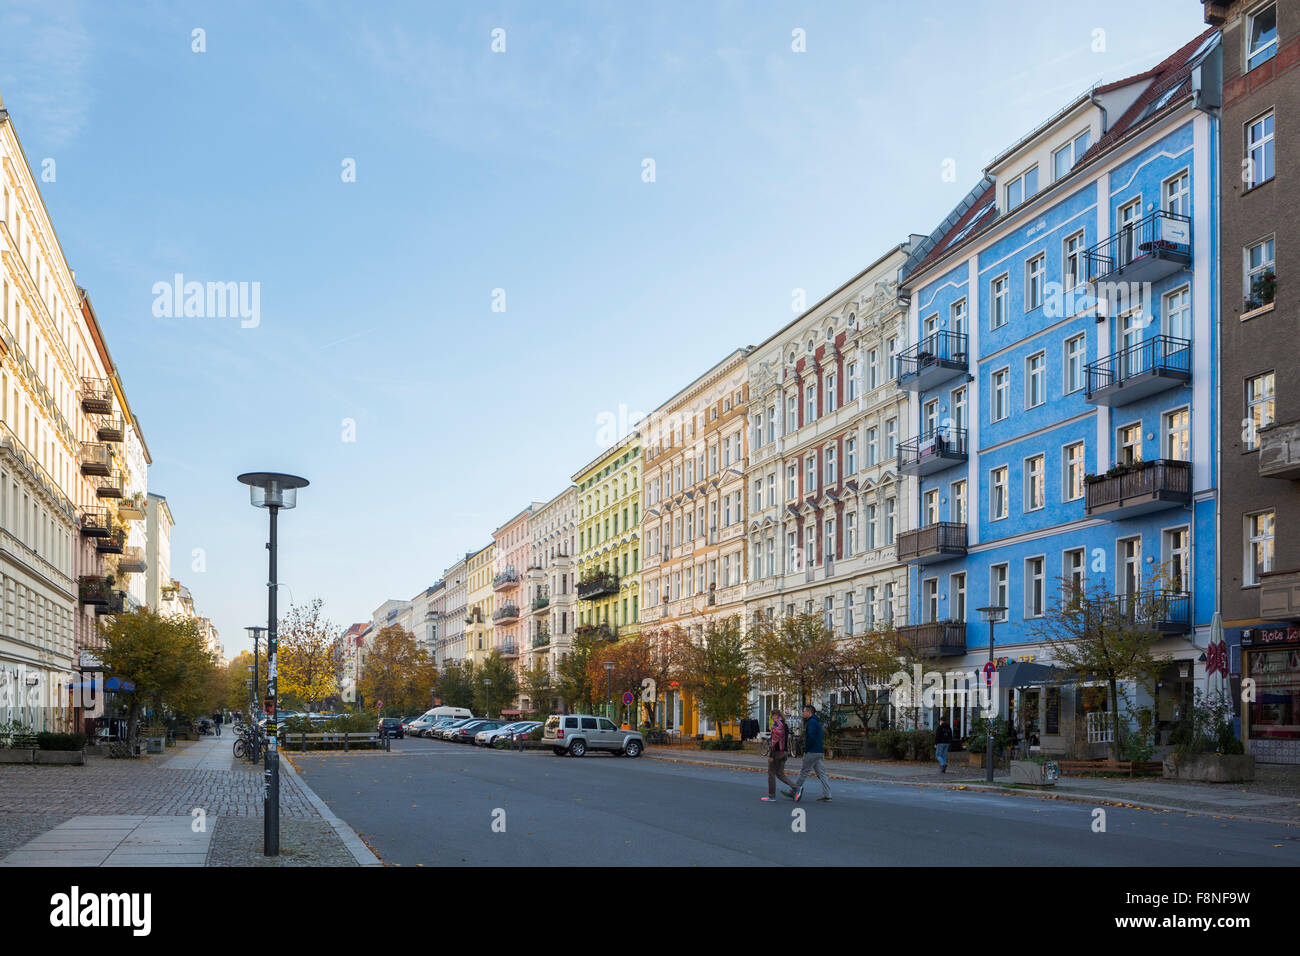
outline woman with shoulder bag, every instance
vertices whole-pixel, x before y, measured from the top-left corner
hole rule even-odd
[[[789,797],[794,795],[794,784],[785,774],[785,764],[789,754],[789,730],[781,710],[775,709],[772,713],[772,724],[770,730],[768,761],[768,795],[761,799],[765,802],[774,802],[776,794],[776,781],[780,780],[788,788],[785,792]]]

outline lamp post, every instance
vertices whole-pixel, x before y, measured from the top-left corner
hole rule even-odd
[[[277,599],[277,516],[281,509],[291,509],[296,506],[296,490],[309,485],[306,479],[286,474],[253,472],[239,475],[238,480],[250,487],[250,502],[255,507],[268,509],[270,513],[269,554],[267,649],[267,698],[271,704],[267,718],[267,741],[264,753],[264,856],[279,856],[279,766],[277,732],[278,712]]]
[[[986,781],[990,783],[994,782],[993,757],[993,727],[992,722],[995,709],[992,705],[991,687],[994,665],[994,632],[995,624],[1002,621],[1007,610],[1006,606],[992,605],[977,609],[982,619],[989,623],[989,656],[986,671],[986,685],[990,687],[990,713],[986,720]]]
[[[613,661],[607,661],[603,663],[607,674],[607,700],[606,715],[609,716],[612,708],[612,675],[615,665]]]
[[[490,689],[492,682],[490,678],[484,678],[483,683],[485,687],[485,717],[490,716]]]

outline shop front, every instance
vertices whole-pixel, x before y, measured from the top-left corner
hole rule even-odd
[[[1262,762],[1300,764],[1300,626],[1285,625],[1243,629],[1240,636],[1242,680],[1241,688],[1243,733],[1246,751]]]

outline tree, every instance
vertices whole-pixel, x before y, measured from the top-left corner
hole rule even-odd
[[[722,725],[739,721],[749,714],[749,659],[739,616],[732,615],[721,619],[714,618],[705,623],[703,635],[698,642],[687,641],[679,644],[681,684],[695,699],[700,713],[718,726],[720,736]]]
[[[444,706],[468,708],[472,709],[475,703],[474,686],[474,675],[475,669],[472,661],[449,662],[439,675],[436,685],[436,696]]]
[[[594,710],[595,686],[592,682],[588,670],[588,665],[595,654],[608,643],[591,632],[574,634],[569,651],[563,655],[556,669],[556,690],[565,703],[566,709],[587,712]]]
[[[132,690],[123,692],[128,708],[128,738],[134,739],[145,705],[151,705],[156,715],[161,716],[164,707],[191,714],[211,704],[206,698],[212,691],[211,675],[216,669],[216,658],[207,648],[194,619],[161,615],[146,607],[113,616],[101,629],[105,643],[102,659],[107,672],[120,681],[134,685]]]
[[[543,715],[549,711],[551,698],[556,694],[551,674],[543,660],[532,667],[526,669],[522,672],[521,697],[526,696],[530,703],[530,716],[535,717]]]
[[[250,669],[254,663],[254,654],[250,651],[243,651],[229,662],[222,675],[222,691],[221,702],[223,706],[238,713],[244,713],[249,707],[250,696],[248,682],[254,675]],[[260,711],[266,690],[266,671],[265,660],[258,656],[258,686],[256,694],[252,698],[255,703],[255,709]]]
[[[675,675],[674,654],[679,642],[675,636],[657,633],[639,635],[614,642],[599,642],[587,662],[587,677],[593,698],[602,702],[610,697],[615,704],[620,704],[623,693],[629,691],[639,700],[645,680],[652,680],[657,688],[664,685]],[[606,663],[613,663],[613,670],[607,670]],[[650,715],[653,723],[653,709]]]
[[[890,678],[899,668],[900,662],[906,655],[906,650],[891,622],[858,634],[843,636],[828,661],[828,671],[834,682],[849,698],[847,703],[864,728],[868,728],[889,701]]]
[[[1049,645],[1057,664],[1076,680],[1100,680],[1107,685],[1112,728],[1110,748],[1111,759],[1118,759],[1122,735],[1120,723],[1120,683],[1131,681],[1152,687],[1164,662],[1154,656],[1153,647],[1163,637],[1157,623],[1170,620],[1173,594],[1162,586],[1162,576],[1155,575],[1139,583],[1132,593],[1117,595],[1108,590],[1104,579],[1095,587],[1077,586],[1067,579],[1045,614],[1030,631]]]
[[[414,635],[397,625],[388,625],[378,632],[365,656],[361,678],[358,682],[358,689],[367,703],[373,705],[382,700],[386,714],[397,715],[423,710],[437,681],[437,672],[426,650],[418,645]]]
[[[832,677],[831,664],[836,653],[836,642],[822,615],[813,612],[775,617],[756,616],[750,629],[749,652],[753,679],[760,686],[777,692],[783,702],[806,703],[828,685]]]
[[[473,676],[474,705],[473,710],[490,717],[489,707],[497,713],[514,702],[518,694],[518,683],[513,662],[503,657],[499,650],[493,650],[474,671]],[[484,679],[490,680],[490,687],[484,684]]]
[[[341,676],[341,663],[336,652],[336,642],[340,630],[321,613],[323,602],[318,598],[305,605],[293,605],[278,625],[278,695],[309,709],[339,692]]]

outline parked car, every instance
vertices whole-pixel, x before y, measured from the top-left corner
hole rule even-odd
[[[403,727],[400,718],[388,717],[390,718],[381,718],[378,722],[378,729],[380,733],[389,737],[393,737],[401,739],[405,736]]]
[[[482,730],[499,728],[504,725],[504,721],[485,719],[471,719],[443,733],[446,739],[451,742],[467,743],[473,743],[475,734]]]
[[[498,732],[489,745],[494,745],[497,740],[505,739],[510,741],[528,738],[536,729],[542,726],[542,721],[521,721],[507,729],[503,728],[503,732]]]
[[[458,718],[439,718],[419,731],[417,735],[428,738],[433,738],[437,736],[439,731],[447,728],[457,722]]]
[[[448,739],[448,735],[458,729],[462,726],[471,722],[477,718],[462,718],[453,720],[439,727],[432,729],[429,735],[436,739]]]
[[[540,724],[535,721],[517,721],[494,728],[485,728],[478,731],[475,736],[474,743],[483,746],[492,747],[497,739],[502,737],[511,738],[515,734],[526,729],[531,730]]]
[[[607,718],[584,714],[572,715],[556,715],[547,717],[542,739],[544,744],[549,744],[557,756],[569,755],[580,757],[590,750],[602,750],[637,758],[644,751],[644,740],[640,732],[632,730],[623,730]]]

